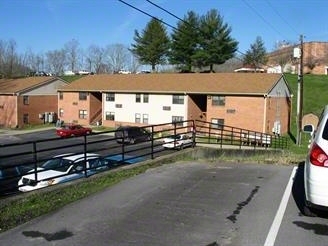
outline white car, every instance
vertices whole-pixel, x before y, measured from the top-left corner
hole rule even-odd
[[[71,71],[65,71],[64,74],[66,76],[70,76],[75,75],[75,72]]]
[[[163,140],[164,144],[162,146],[167,149],[182,149],[186,147],[192,147],[194,146],[194,142],[191,136],[190,136],[186,134],[176,134],[178,135],[174,135],[164,138]]]
[[[306,215],[311,216],[316,216],[316,210],[328,210],[328,141],[328,104],[324,109],[319,119],[316,131],[313,125],[308,125],[304,126],[303,131],[311,133],[312,137],[311,142],[309,146],[309,151],[307,157],[305,161],[304,170],[305,205],[302,212]]]
[[[25,175],[21,177],[21,178],[18,182],[19,191],[26,192],[46,187],[48,186],[66,182],[77,179],[92,175],[105,169],[109,169],[109,161],[108,161],[97,154],[92,153],[80,154],[73,154],[69,154],[57,155],[44,163],[39,167],[30,171]]]
[[[85,70],[82,70],[78,71],[78,74],[81,75],[88,75],[91,73],[89,71]]]
[[[117,72],[120,74],[131,74],[131,71],[126,70],[122,69]]]

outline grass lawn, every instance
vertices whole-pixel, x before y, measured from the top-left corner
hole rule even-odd
[[[323,92],[328,91],[328,75],[317,75],[305,74],[303,77],[303,115],[310,113],[317,115],[319,117],[322,110],[325,105],[328,104],[328,98]],[[285,77],[293,93],[292,104],[291,130],[290,135],[290,150],[295,153],[306,154],[307,151],[308,141],[310,138],[309,134],[303,133],[301,135],[301,146],[298,146],[294,143],[297,136],[297,107],[298,79],[298,75],[292,74],[284,74]]]

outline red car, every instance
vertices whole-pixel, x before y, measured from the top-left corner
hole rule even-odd
[[[87,135],[92,133],[92,129],[88,127],[84,127],[80,125],[76,124],[65,124],[60,127],[61,128],[56,129],[56,134],[61,137],[65,137],[78,136]]]

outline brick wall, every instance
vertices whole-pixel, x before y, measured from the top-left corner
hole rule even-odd
[[[89,120],[88,122],[90,110],[89,109],[89,102],[90,98],[91,97],[87,96],[87,100],[79,100],[79,93],[77,92],[66,92],[62,94],[64,95],[62,100],[58,100],[58,109],[60,112],[60,109],[64,109],[64,112],[62,116],[60,116],[61,120],[62,120],[67,123],[77,123],[83,125],[89,125]],[[87,110],[88,114],[86,119],[80,119],[79,116],[79,110]]]
[[[274,122],[276,121],[280,121],[281,130],[281,134],[283,134],[288,133],[288,132],[290,128],[290,121],[291,111],[290,102],[288,98],[279,97],[275,97],[269,98],[271,97],[267,98],[266,99],[266,109],[267,107],[266,114],[266,129],[265,129],[267,133],[272,133],[272,130],[274,126]]]
[[[281,123],[281,133],[287,133],[289,128],[289,117],[290,115],[288,101],[286,98],[274,98],[266,105],[265,101],[266,99],[262,97],[242,97],[232,96],[226,98],[224,106],[212,106],[212,99],[208,98],[207,109],[207,117],[206,121],[210,122],[214,118],[224,119],[224,124],[228,126],[252,130],[254,131],[270,133],[271,135],[274,122],[277,118],[277,106],[279,109],[279,115]],[[279,104],[275,101],[278,100]]]
[[[17,111],[16,103],[17,97],[15,96],[9,96],[3,95],[1,96],[0,97],[0,127],[7,127],[12,128],[17,126]]]
[[[262,132],[263,126],[263,122],[264,102],[263,98],[257,97],[239,97],[233,96],[229,97],[227,96],[225,100],[225,106],[212,106],[212,98],[208,98],[207,109],[207,120],[205,121],[211,122],[212,118],[217,118],[224,119],[224,124],[228,126],[236,127],[241,128]]]
[[[18,107],[17,105],[18,111],[17,117],[18,119],[17,123],[18,127],[20,127],[24,125],[24,114],[28,114],[28,124],[41,124],[45,122],[43,120],[39,118],[39,114],[41,114],[47,112],[57,112],[58,103],[57,102],[57,95],[49,95],[41,96],[43,95],[39,96],[28,96],[28,104],[24,104],[23,96],[19,96],[18,99]]]
[[[328,42],[304,42],[303,45],[303,61],[304,65],[303,70],[304,73],[321,74],[327,74],[327,70],[326,66],[328,65]],[[275,66],[280,57],[288,56],[291,58],[293,57],[293,52],[295,45],[290,47],[286,47],[268,54],[268,60],[267,64],[270,66]],[[297,65],[293,63],[292,59],[289,59],[287,64]],[[315,67],[311,70],[309,66],[311,64],[315,64]]]

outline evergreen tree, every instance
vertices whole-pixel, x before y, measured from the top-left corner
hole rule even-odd
[[[191,72],[192,68],[193,60],[193,56],[197,50],[199,33],[198,34],[199,26],[199,18],[197,14],[193,11],[189,11],[182,21],[179,21],[177,25],[177,29],[172,32],[171,39],[172,41],[171,46],[170,59],[170,63],[178,66],[182,71]]]
[[[208,11],[206,15],[201,17],[200,21],[199,38],[200,36],[199,48],[193,56],[194,61],[196,66],[200,67],[205,66],[209,66],[212,73],[213,71],[213,64],[222,64],[226,61],[234,56],[234,54],[237,50],[238,42],[230,37],[231,29],[227,24],[223,22],[223,19],[220,15],[216,9],[211,9],[213,10]]]
[[[136,29],[134,38],[135,44],[132,44],[131,50],[136,56],[142,64],[150,64],[152,68],[152,71],[155,71],[156,65],[165,64],[169,49],[170,41],[169,36],[168,38],[167,32],[163,24],[156,18],[152,18],[150,22],[146,26],[141,35],[139,33]]]
[[[254,67],[256,69],[261,67],[261,65],[265,65],[267,62],[267,53],[265,48],[264,43],[261,37],[259,36],[258,36],[253,44],[251,44],[250,49],[247,50],[245,55],[243,59],[244,65],[250,65]]]

